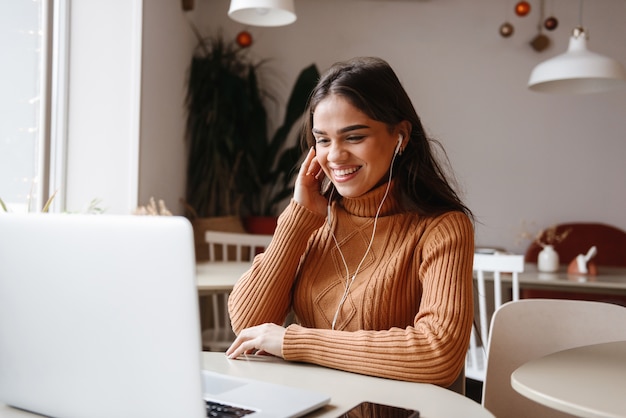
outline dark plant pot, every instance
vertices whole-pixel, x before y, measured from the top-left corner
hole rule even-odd
[[[246,217],[243,221],[245,230],[249,233],[256,234],[260,234],[273,235],[275,231],[277,224],[277,217],[273,216],[252,216]]]

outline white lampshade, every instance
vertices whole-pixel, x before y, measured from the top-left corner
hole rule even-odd
[[[228,13],[229,17],[238,22],[255,26],[282,26],[290,24],[296,21],[294,0],[231,0],[230,7]]]
[[[567,52],[547,60],[537,65],[532,72],[528,84],[529,89],[539,92],[556,93],[592,93],[606,91],[626,84],[626,69],[617,61],[605,56],[589,51],[586,46],[587,38],[585,30],[580,27],[575,29],[569,41],[569,46]]]

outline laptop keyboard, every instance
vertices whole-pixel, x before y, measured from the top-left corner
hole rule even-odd
[[[254,412],[253,410],[249,410],[244,408],[236,407],[215,402],[211,401],[205,400],[207,413],[207,417],[219,417],[223,418],[234,417],[242,417],[250,414]]]

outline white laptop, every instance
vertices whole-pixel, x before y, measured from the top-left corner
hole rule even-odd
[[[201,348],[192,228],[189,222],[181,217],[102,215],[4,214],[0,216],[0,402],[22,409],[53,417],[106,418],[174,417],[199,418],[207,416],[203,398],[216,400],[225,399],[256,412],[249,417],[277,417],[298,416],[329,403],[327,395],[262,382],[236,379],[210,372],[201,372]],[[226,386],[220,386],[218,378],[226,378]],[[260,406],[252,401],[264,401]]]

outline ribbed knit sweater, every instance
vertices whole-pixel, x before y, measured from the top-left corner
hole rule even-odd
[[[464,365],[473,315],[472,265],[474,246],[474,232],[470,219],[462,212],[449,212],[436,217],[424,217],[412,212],[403,212],[390,193],[381,209],[370,251],[365,255],[371,239],[375,216],[385,191],[384,185],[358,198],[344,198],[332,204],[330,228],[325,218],[292,201],[279,218],[275,234],[266,251],[256,257],[250,270],[238,281],[228,301],[233,329],[237,333],[248,327],[270,322],[282,325],[291,310],[295,313],[297,324],[288,325],[281,352],[286,360],[307,362],[351,372],[401,380],[432,383],[447,387],[454,382]],[[348,278],[342,254],[352,276],[365,256],[340,311],[334,331],[331,325],[345,291]],[[339,251],[331,234],[331,229],[337,239]]]

